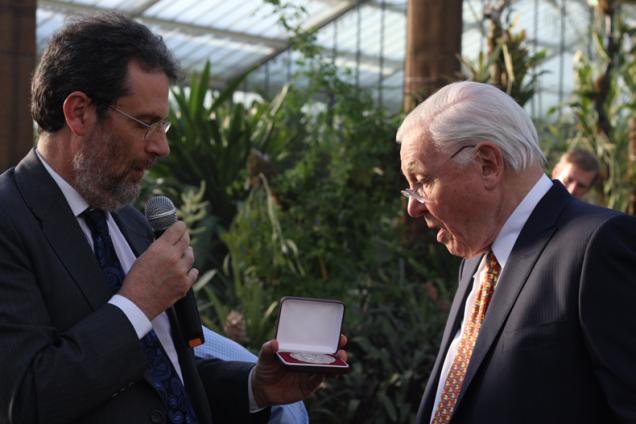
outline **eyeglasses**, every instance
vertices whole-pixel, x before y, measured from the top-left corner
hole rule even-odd
[[[109,108],[134,121],[142,127],[145,128],[144,139],[145,140],[154,132],[160,130],[164,135],[169,129],[172,123],[168,120],[163,120],[159,121],[149,124],[113,106],[109,106]]]
[[[473,148],[477,145],[465,145],[459,149],[448,158],[439,166],[434,174],[430,175],[418,182],[416,186],[413,189],[407,188],[401,191],[401,194],[410,199],[413,199],[422,204],[428,203],[432,203],[431,195],[432,187],[432,183],[436,178],[436,174],[439,175],[443,166],[447,164],[452,159],[458,155],[462,151],[467,148]]]

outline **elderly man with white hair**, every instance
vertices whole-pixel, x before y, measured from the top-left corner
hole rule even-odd
[[[417,423],[589,423],[636,422],[636,315],[633,302],[636,298],[636,219],[618,212],[586,204],[572,197],[559,181],[552,181],[544,174],[544,157],[538,145],[536,129],[527,113],[512,98],[493,86],[468,81],[447,85],[408,114],[396,136],[401,145],[401,169],[410,187],[402,191],[408,198],[408,214],[415,218],[424,219],[450,253],[464,258],[459,271],[459,282],[436,360],[419,408]]]

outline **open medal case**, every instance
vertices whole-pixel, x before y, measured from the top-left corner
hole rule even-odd
[[[320,373],[345,373],[349,371],[349,365],[335,356],[338,346],[344,315],[344,304],[340,301],[310,298],[290,297],[281,298],[276,335],[280,350],[276,354],[279,361],[285,366],[293,370]]]

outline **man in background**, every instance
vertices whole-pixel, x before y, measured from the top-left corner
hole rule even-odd
[[[0,175],[0,360],[0,423],[54,423],[119,424],[158,423],[189,424],[267,422],[270,405],[290,403],[307,398],[319,385],[323,376],[288,372],[275,360],[276,340],[263,344],[257,364],[214,360],[196,361],[179,330],[179,318],[171,306],[186,294],[197,277],[189,235],[183,222],[175,222],[156,241],[145,218],[129,204],[137,197],[143,173],[170,150],[166,140],[169,87],[177,78],[178,68],[162,40],[143,25],[117,14],[78,19],[53,36],[34,74],[32,85],[32,115],[39,128],[37,146],[15,167]]]
[[[408,215],[424,220],[451,254],[464,257],[459,272],[459,282],[443,335],[440,350],[421,401],[417,420],[418,424],[465,423],[587,423],[636,422],[636,338],[636,309],[632,306],[636,295],[636,218],[579,201],[545,175],[536,130],[528,113],[511,98],[494,86],[473,82],[460,82],[446,86],[422,103],[407,116],[399,129],[401,168],[409,187],[402,192],[408,197]]]
[[[586,195],[596,182],[599,174],[599,163],[595,156],[590,152],[586,150],[575,148],[563,154],[559,161],[554,167],[551,175],[553,179],[559,180],[574,197],[581,198]]]

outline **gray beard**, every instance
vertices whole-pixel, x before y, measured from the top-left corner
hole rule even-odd
[[[107,211],[114,211],[131,202],[138,197],[140,190],[140,183],[126,182],[127,171],[121,175],[110,175],[111,169],[109,165],[125,159],[118,156],[112,143],[110,134],[106,134],[98,140],[92,139],[84,144],[79,152],[73,159],[72,164],[78,191],[92,208],[98,208]]]

